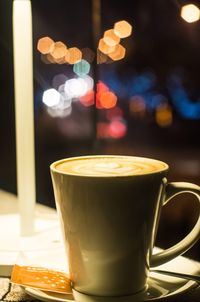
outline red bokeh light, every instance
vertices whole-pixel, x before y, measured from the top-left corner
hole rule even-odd
[[[119,139],[125,136],[127,131],[127,127],[126,125],[123,121],[116,119],[118,120],[113,120],[109,125],[109,136],[116,139]]]
[[[95,104],[97,109],[104,109],[102,105],[101,106],[100,97],[100,93],[96,93],[96,97]]]
[[[109,87],[104,83],[101,81],[100,80],[97,84],[97,93],[103,93],[101,92],[109,91]]]
[[[97,84],[96,102],[96,108],[98,109],[102,109],[104,108],[102,104],[101,103],[100,98],[103,92],[105,92],[109,91],[109,87],[104,83],[101,81],[100,80]]]
[[[79,99],[82,104],[86,107],[92,106],[94,103],[94,92],[93,90],[89,90],[84,96],[80,97],[80,99]]]

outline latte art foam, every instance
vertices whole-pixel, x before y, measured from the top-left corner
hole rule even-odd
[[[67,159],[66,161],[62,161],[56,165],[56,170],[67,174],[71,174],[84,176],[119,176],[140,175],[145,174],[162,171],[167,169],[167,165],[164,163],[156,160],[137,157],[125,156],[93,156],[89,157],[83,157]]]

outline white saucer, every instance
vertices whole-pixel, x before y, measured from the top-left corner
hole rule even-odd
[[[163,300],[168,297],[173,295],[177,295],[189,290],[198,286],[198,284],[194,281],[189,281],[178,283],[171,282],[166,282],[162,281],[157,278],[149,278],[148,289],[145,293],[130,296],[122,297],[100,297],[90,296],[76,292],[74,292],[74,295],[70,295],[54,293],[49,292],[31,288],[25,288],[26,293],[33,297],[43,301],[50,302],[56,301],[61,302],[114,302],[112,301],[119,302],[125,302],[154,301]]]
[[[125,302],[148,301],[156,301],[161,300],[166,298],[170,296],[179,295],[198,286],[198,284],[194,281],[179,278],[151,272],[148,281],[148,289],[142,293],[124,297],[101,297],[89,296],[73,290],[73,295],[68,295],[48,292],[28,287],[25,288],[26,293],[40,300],[48,302],[58,301],[59,302]],[[170,261],[163,265],[156,267],[156,269],[179,272],[189,274],[200,274],[200,263],[189,259],[183,256],[179,256],[174,259]],[[161,250],[157,247],[153,249],[155,253]],[[61,250],[61,257],[64,250]]]

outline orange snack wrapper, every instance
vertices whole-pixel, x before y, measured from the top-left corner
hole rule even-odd
[[[71,294],[72,292],[71,281],[69,277],[66,273],[54,270],[41,267],[27,266],[14,265],[12,272],[11,278],[11,282],[19,285],[24,286],[35,288],[47,291],[56,292],[66,294]]]

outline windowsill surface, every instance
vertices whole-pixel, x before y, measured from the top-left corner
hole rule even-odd
[[[20,217],[18,213],[18,204],[16,196],[7,192],[0,190],[0,236],[1,240],[0,251],[0,275],[9,276],[11,271],[12,267],[16,262],[19,252],[34,251],[40,251],[48,249],[50,250],[64,246],[62,244],[59,224],[56,210],[43,205],[37,203],[35,207],[34,228],[34,234],[31,236],[20,236]]]

